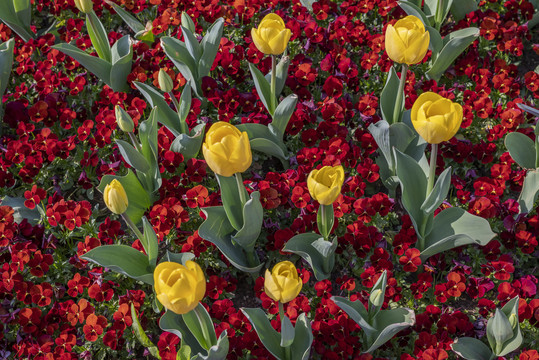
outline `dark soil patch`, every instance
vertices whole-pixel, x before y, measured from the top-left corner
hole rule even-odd
[[[244,307],[249,308],[256,308],[261,306],[261,301],[256,295],[254,289],[254,283],[252,278],[247,273],[243,276],[239,274],[237,286],[235,293],[235,297],[231,299],[234,305],[237,309]]]

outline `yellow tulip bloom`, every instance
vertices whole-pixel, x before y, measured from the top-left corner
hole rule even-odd
[[[385,48],[388,55],[395,62],[409,65],[419,63],[424,57],[428,49],[430,38],[429,32],[425,30],[424,26],[420,19],[412,15],[410,15],[396,22],[395,25],[388,25],[385,34]]]
[[[259,51],[265,54],[278,55],[282,54],[286,48],[291,36],[291,30],[286,28],[283,20],[279,15],[271,13],[264,17],[258,28],[252,28],[251,33],[254,42]]]
[[[322,205],[331,205],[337,198],[341,191],[341,188],[344,181],[344,172],[343,167],[339,165],[334,167],[328,166],[323,167],[319,170],[314,169],[310,173],[307,180],[307,184],[310,195]]]
[[[116,179],[114,179],[105,187],[104,192],[104,201],[109,210],[117,214],[123,214],[126,210],[128,206],[128,198],[124,188],[120,182]]]
[[[303,284],[301,279],[299,277],[294,264],[289,261],[283,261],[275,265],[271,272],[267,268],[265,273],[264,290],[269,297],[275,301],[278,301],[282,303],[286,303],[296,298],[301,290]]]
[[[217,122],[211,126],[206,135],[206,139],[202,147],[204,157],[208,165],[214,173],[222,176],[229,177],[238,172],[244,172],[249,168],[252,162],[252,154],[249,139],[246,132],[241,132],[233,125],[226,122]]]
[[[426,92],[421,94],[412,106],[411,115],[411,120],[414,127],[420,136],[427,142],[431,144],[437,144],[451,139],[456,133],[460,127],[463,117],[463,110],[461,105],[432,92]]]
[[[177,314],[185,314],[194,309],[205,295],[206,287],[206,280],[203,272],[199,265],[193,261],[187,261],[185,266],[174,262],[163,262],[157,265],[154,271],[154,287],[157,298],[165,308]]]

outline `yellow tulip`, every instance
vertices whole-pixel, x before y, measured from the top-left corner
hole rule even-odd
[[[74,0],[75,4],[75,5],[79,10],[80,11],[87,14],[91,12],[93,9],[93,4],[92,0]]]
[[[257,28],[252,28],[251,33],[254,42],[259,51],[265,54],[278,55],[282,54],[286,48],[291,36],[291,30],[286,28],[283,19],[277,14],[272,13],[265,16]]]
[[[432,92],[425,92],[419,96],[412,106],[411,115],[411,120],[414,127],[420,136],[427,142],[431,144],[437,144],[451,139],[456,133],[460,127],[463,117],[463,110],[461,105]]]
[[[104,201],[109,210],[117,214],[123,214],[126,210],[128,206],[128,198],[126,193],[121,183],[116,179],[114,179],[105,187],[104,192]]]
[[[206,287],[206,280],[203,272],[199,265],[193,261],[187,261],[185,266],[174,262],[163,262],[157,265],[154,271],[154,287],[157,298],[165,308],[177,314],[185,314],[194,309],[205,295]]]
[[[205,141],[202,147],[204,157],[208,165],[214,173],[222,176],[229,177],[238,172],[244,172],[249,168],[252,162],[252,155],[251,148],[248,136],[246,132],[241,132],[234,126],[226,122],[217,122],[211,126],[206,135]]]
[[[395,62],[409,65],[419,63],[424,57],[428,49],[430,38],[430,34],[425,28],[421,20],[413,15],[410,15],[396,22],[395,25],[388,25],[385,35],[385,48],[388,55]]]
[[[344,181],[344,172],[343,167],[339,165],[334,167],[328,166],[323,167],[319,170],[314,169],[310,173],[307,180],[307,184],[310,195],[322,205],[331,205],[337,198],[341,191],[341,188]]]
[[[283,261],[275,265],[271,272],[267,268],[265,274],[264,289],[266,293],[271,299],[282,303],[286,303],[297,297],[303,285],[302,281],[299,277],[294,264],[289,261]]]

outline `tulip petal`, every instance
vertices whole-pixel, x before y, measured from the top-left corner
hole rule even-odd
[[[403,63],[405,59],[404,60],[404,56],[406,49],[406,45],[399,36],[395,29],[392,25],[388,25],[386,30],[385,39],[385,49],[389,57],[394,61],[398,63]]]
[[[259,35],[258,30],[253,28],[251,32],[251,34],[253,41],[255,45],[259,51],[265,54],[270,54],[271,50],[271,49],[266,41]]]

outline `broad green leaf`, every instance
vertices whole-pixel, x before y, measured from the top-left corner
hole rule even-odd
[[[231,263],[234,266],[243,272],[258,273],[263,265],[262,263],[254,267],[249,266],[246,256],[241,247],[234,245],[231,240],[231,236],[235,231],[228,219],[224,208],[220,206],[208,207],[201,209],[206,216],[206,219],[200,226],[198,230],[200,237],[214,244]]]
[[[198,67],[196,62],[189,52],[185,44],[179,40],[171,37],[166,36],[166,37],[161,38],[161,45],[166,54],[175,65],[184,77],[190,82],[193,89],[194,89],[198,96],[201,96],[198,83],[199,81]]]
[[[31,22],[31,10],[32,12],[30,0],[12,0],[13,2],[14,10],[17,17],[26,28],[30,28]]]
[[[13,37],[7,41],[0,44],[0,98],[2,97],[7,87],[12,68],[13,61],[14,47],[15,41]],[[0,108],[2,105],[0,101]]]
[[[147,348],[151,355],[158,359],[162,359],[159,354],[159,349],[150,341],[140,323],[135,309],[133,303],[131,303],[130,309],[132,321],[132,329],[140,343],[146,348]]]
[[[142,218],[143,230],[143,239],[140,239],[143,245],[145,251],[147,255],[150,266],[152,270],[156,268],[155,267],[157,262],[158,250],[158,239],[152,226],[145,216]]]
[[[273,116],[275,109],[271,108],[271,98],[272,96],[271,91],[270,84],[263,75],[253,63],[249,63],[249,68],[252,75],[255,86],[260,99],[270,114]]]
[[[191,159],[196,157],[200,150],[202,143],[204,139],[204,134],[205,124],[198,124],[191,132],[195,134],[192,136],[182,133],[177,135],[170,148],[171,151],[177,152],[182,154],[185,160]]]
[[[177,353],[177,355],[176,360],[191,360],[191,349],[188,345],[182,344],[181,345],[181,346]]]
[[[183,37],[184,35],[184,41],[185,45],[191,56],[195,61],[195,63],[198,63],[202,54],[202,50],[200,45],[198,41],[190,30],[182,26],[181,26]]]
[[[291,346],[291,350],[292,360],[305,360],[309,359],[310,352],[313,340],[313,336],[310,322],[305,313],[301,313],[296,320],[294,341]]]
[[[103,25],[93,10],[90,13],[86,14],[86,25],[89,36],[94,47],[99,57],[100,58],[110,63],[112,58],[111,49],[108,38],[108,34],[105,29]]]
[[[127,163],[138,171],[146,173],[150,170],[150,166],[148,162],[143,155],[139,152],[129,143],[125,141],[117,139],[116,142],[122,156]]]
[[[223,206],[231,225],[238,231],[244,226],[243,213],[243,207],[242,205],[239,191],[244,192],[246,199],[248,196],[246,190],[242,185],[239,190],[235,175],[227,177],[221,175],[215,174],[221,191],[221,198]]]
[[[520,103],[515,104],[522,110],[527,112],[537,117],[539,117],[539,109],[534,108],[530,106]],[[538,128],[536,125],[536,129]]]
[[[336,297],[334,296],[330,299],[335,302],[336,305],[340,307],[343,311],[347,313],[349,317],[353,320],[368,334],[375,334],[376,330],[368,321],[368,313],[364,306],[360,300],[352,301],[346,298],[342,297]]]
[[[436,12],[438,6],[439,0],[425,0],[424,3],[423,10],[426,16],[433,16],[437,13]]]
[[[22,197],[13,197],[5,196],[2,200],[0,204],[2,206],[7,206],[11,207],[14,211],[13,218],[16,223],[20,223],[23,219],[27,219],[30,224],[35,225],[41,220],[41,216],[37,208],[31,209],[27,208],[24,204],[26,199]]]
[[[294,341],[295,333],[294,328],[289,318],[285,315],[284,316],[281,320],[281,337],[280,346],[283,347],[287,347],[291,345]]]
[[[154,106],[147,120],[141,122],[138,128],[138,133],[141,145],[142,154],[149,164],[150,169],[147,175],[153,182],[153,191],[157,191],[161,186],[162,183],[161,174],[159,170],[158,159],[157,134],[158,134],[157,124],[160,112],[158,108]]]
[[[328,205],[324,205],[320,204],[317,215],[317,223],[318,229],[321,235],[326,239],[328,238],[334,225],[335,216],[334,211],[333,204]]]
[[[124,176],[108,175],[103,176],[98,188],[102,194],[105,188],[113,179],[117,179],[122,185],[128,197],[128,206],[125,214],[136,224],[138,223],[145,212],[151,205],[150,196],[142,186],[137,178],[131,170],[128,170],[128,174]]]
[[[178,116],[176,112],[171,109],[164,99],[163,95],[157,90],[151,86],[143,83],[138,82],[134,82],[134,84],[140,92],[141,92],[152,108],[157,107],[159,111],[159,116],[157,119],[160,123],[164,125],[176,136],[182,133]]]
[[[229,343],[227,334],[227,330],[224,330],[218,339],[216,344],[210,347],[207,355],[203,355],[199,353],[199,354],[190,360],[222,360],[226,359],[228,354],[229,348]]]
[[[421,9],[418,5],[411,1],[408,0],[398,1],[399,6],[409,15],[413,15],[417,17],[422,21],[425,26],[430,26],[431,24],[427,17],[427,16]]]
[[[434,219],[431,232],[426,237],[425,244],[425,248],[421,253],[421,259],[424,260],[431,256],[463,245],[476,244],[484,246],[497,234],[492,232],[489,222],[485,219],[471,214],[460,208],[453,207],[441,211]]]
[[[533,211],[535,202],[539,194],[539,169],[535,170],[529,170],[525,177],[521,193],[518,200],[520,207],[520,213],[528,213]]]
[[[428,26],[427,25],[426,29],[429,33],[430,37],[429,49],[433,50],[432,51],[432,57],[433,61],[434,61],[442,49],[443,47],[443,41],[440,34],[438,30],[437,31],[434,27]]]
[[[243,226],[236,234],[232,236],[233,241],[239,244],[246,251],[253,251],[257,240],[261,232],[263,221],[263,208],[260,202],[260,193],[257,191],[251,193],[250,198],[245,204],[243,208]]]
[[[442,203],[446,199],[451,183],[451,167],[447,167],[444,171],[438,178],[434,187],[432,191],[421,206],[421,210],[422,210],[427,214],[435,213],[434,212]]]
[[[16,33],[26,42],[33,38],[35,38],[35,34],[31,30],[29,25],[25,25],[25,22],[29,24],[30,20],[24,11],[20,14],[16,13],[13,1],[6,0],[2,0],[0,3],[0,19]],[[22,0],[27,1],[29,0]]]
[[[244,124],[239,124],[236,126],[239,130],[243,132],[247,132],[249,139],[251,140],[259,138],[263,138],[276,142],[280,139],[276,136],[275,132],[271,132],[268,126],[256,123],[246,123]]]
[[[443,74],[454,61],[479,35],[479,29],[471,27],[464,29],[458,30],[450,34],[443,39],[444,46],[426,74],[428,78],[433,79],[438,81]]]
[[[322,237],[318,234],[314,233],[302,233],[294,236],[286,243],[282,251],[294,253],[302,257],[306,261],[307,261],[313,270],[315,277],[318,281],[326,279],[331,275],[331,271],[334,266],[334,253],[327,258],[322,255],[312,244]]]
[[[453,0],[450,11],[457,22],[460,20],[465,18],[467,14],[474,11],[478,9],[478,5],[476,0]]]
[[[206,76],[208,76],[218,51],[222,35],[224,24],[224,18],[219,18],[211,25],[206,34],[203,38],[200,44],[202,49],[202,55],[198,64],[198,73],[201,79]]]
[[[498,309],[496,309],[495,314],[487,323],[487,336],[491,349],[493,349],[496,355],[500,354],[503,350],[503,344],[509,339],[513,336],[513,329],[510,323],[506,314]]]
[[[192,310],[187,313],[182,315],[182,318],[192,334],[197,340],[201,347],[207,350],[213,345],[217,343],[217,339],[214,328],[213,323],[210,316],[207,311],[203,305],[199,303],[196,308]],[[203,327],[204,325],[208,331],[209,338],[207,340],[204,336]]]
[[[133,16],[128,12],[118,5],[112,2],[107,2],[107,4],[113,7],[115,11],[130,28],[136,33],[146,30],[145,26],[140,22]]]
[[[188,29],[193,33],[195,33],[196,29],[195,25],[193,21],[189,15],[184,11],[183,10],[180,17],[182,26]]]
[[[395,69],[395,67],[391,67],[385,84],[380,97],[380,107],[382,114],[382,118],[389,123],[393,123],[394,114],[395,110],[395,105],[398,96],[403,96],[403,93],[399,94],[398,91],[400,80]],[[402,103],[404,109],[404,100]]]
[[[127,78],[131,72],[133,52],[131,38],[127,35],[117,41],[112,48],[112,65],[110,78],[111,80],[111,86],[114,91],[128,91]]]
[[[527,136],[521,133],[517,132],[513,132],[506,135],[504,142],[512,158],[523,168],[532,169],[536,169],[536,158],[535,145],[534,141]]]
[[[118,273],[122,274],[150,285],[153,285],[153,272],[149,264],[148,259],[143,253],[129,246],[123,245],[102,245],[91,250],[84,254],[81,258],[107,268]]]
[[[370,132],[378,146],[379,149],[382,153],[384,159],[385,159],[386,166],[390,171],[394,168],[391,145],[390,143],[389,124],[386,120],[381,120],[372,124],[368,127],[368,131]],[[381,159],[381,157],[378,157],[377,160]]]
[[[374,320],[375,326],[377,330],[374,342],[370,346],[364,353],[371,353],[388,341],[399,332],[415,324],[415,314],[412,310],[405,308],[397,308],[395,309],[380,311]]]
[[[183,89],[180,99],[179,104],[178,115],[181,122],[185,122],[188,116],[191,106],[192,101],[191,92],[191,87],[189,83],[187,83]]]
[[[513,336],[508,340],[504,342],[502,351],[497,354],[499,356],[504,356],[518,349],[522,343],[523,339],[521,332],[518,316],[519,301],[519,297],[518,295],[513,298],[503,307],[502,306],[501,312],[504,313],[509,320],[512,325],[515,325],[515,329],[513,331]],[[487,330],[488,328],[488,322],[487,324]]]
[[[276,90],[276,96],[279,97],[284,87],[286,80],[288,76],[288,70],[290,62],[289,56],[282,56],[280,61],[276,66],[276,82],[275,86]],[[271,75],[272,71],[270,70],[268,74],[264,75],[268,83],[271,84]]]
[[[284,359],[285,353],[284,349],[280,345],[280,335],[271,325],[265,312],[259,308],[241,308],[242,311],[251,323],[258,335],[262,343],[269,352],[278,359]]]
[[[259,151],[268,155],[277,157],[283,161],[287,161],[289,157],[284,153],[282,148],[276,143],[270,140],[262,138],[256,138],[251,140],[250,141],[251,149],[254,150]]]
[[[189,252],[183,253],[173,253],[167,250],[165,257],[160,261],[166,261],[175,262],[184,265],[187,261],[192,260],[196,257],[193,253],[187,253]]]
[[[371,319],[374,319],[379,312],[383,304],[384,300],[387,283],[387,271],[384,271],[375,284],[371,290],[371,295],[369,298],[369,305],[368,314]],[[376,299],[375,303],[372,298],[372,294],[375,292],[379,292],[379,296],[374,296]]]
[[[187,345],[191,348],[192,353],[196,354],[199,353],[204,353],[205,351],[200,345],[187,326],[184,321],[182,315],[177,314],[169,310],[168,309],[161,318],[159,322],[159,327],[164,331],[170,332],[178,336],[182,341],[182,346]]]
[[[65,43],[61,43],[52,46],[52,48],[56,49],[73,58],[77,61],[89,71],[93,73],[97,77],[108,85],[112,87],[110,79],[112,65],[108,62],[98,57],[92,56],[72,45]]]
[[[458,355],[468,360],[490,360],[493,358],[493,354],[489,347],[479,340],[474,338],[467,337],[457,338],[453,344],[451,344],[451,349]]]
[[[276,133],[275,135],[281,140],[282,140],[289,121],[295,110],[298,99],[297,95],[292,94],[287,97],[276,107],[271,124]]]

